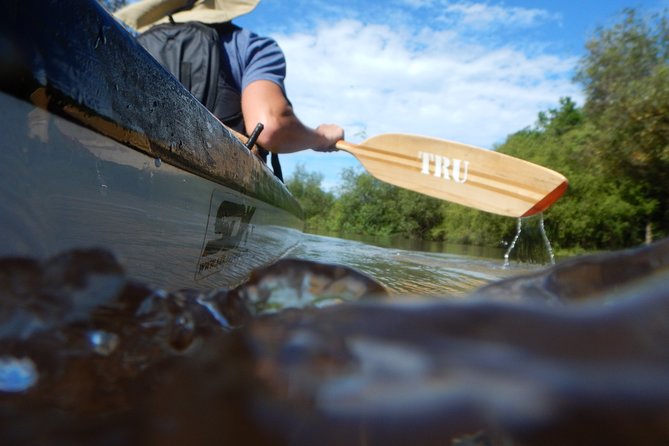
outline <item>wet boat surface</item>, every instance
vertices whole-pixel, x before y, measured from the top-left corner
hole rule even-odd
[[[302,210],[280,180],[140,47],[126,31],[94,2],[65,1],[61,2],[16,1],[9,3],[0,35],[4,49],[0,54],[7,69],[0,80],[0,109],[5,117],[0,125],[2,133],[0,205],[4,211],[0,225],[5,233],[12,234],[0,243],[0,255],[45,258],[74,247],[105,247],[118,255],[133,276],[166,288],[203,288],[238,285],[253,269],[271,263],[287,253],[299,240],[302,223]]]

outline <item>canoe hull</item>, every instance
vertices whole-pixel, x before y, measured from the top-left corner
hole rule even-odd
[[[0,243],[0,255],[23,256],[46,258],[65,250],[95,246],[113,250],[131,275],[161,287],[172,288],[188,287],[205,288],[235,285],[246,278],[250,269],[274,261],[299,242],[301,220],[291,213],[143,154],[106,137],[4,94],[0,94],[0,110],[7,111],[10,119],[0,121],[0,131],[4,135],[0,168],[0,202],[2,231],[5,235]],[[240,216],[239,208],[248,210]]]
[[[95,1],[65,0],[54,2],[19,0],[9,3],[0,36],[6,50],[0,53],[4,66],[9,67],[0,78],[0,131],[4,137],[0,140],[0,231],[7,235],[0,242],[0,256],[22,256],[46,258],[68,249],[100,247],[110,250],[119,257],[129,275],[165,289],[231,287],[246,279],[251,270],[275,261],[298,243],[303,224],[301,209],[284,185],[237,139],[158,64]]]

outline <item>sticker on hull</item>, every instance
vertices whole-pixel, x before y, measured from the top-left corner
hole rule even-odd
[[[196,269],[195,280],[202,279],[221,270],[225,265],[247,251],[248,237],[254,231],[251,221],[256,210],[254,206],[231,201],[225,198],[218,198],[214,191],[211,198],[209,214],[202,249]]]

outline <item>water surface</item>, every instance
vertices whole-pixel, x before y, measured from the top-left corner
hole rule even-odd
[[[453,296],[461,296],[479,287],[499,279],[520,274],[538,268],[533,265],[512,263],[509,267],[504,267],[503,250],[487,250],[480,248],[470,248],[471,254],[466,254],[466,248],[441,244],[412,242],[399,240],[390,241],[395,247],[389,246],[388,241],[381,241],[385,246],[379,246],[361,241],[311,234],[304,234],[300,244],[291,252],[289,256],[320,262],[341,264],[352,267],[371,276],[397,294]],[[377,243],[378,239],[369,241]]]

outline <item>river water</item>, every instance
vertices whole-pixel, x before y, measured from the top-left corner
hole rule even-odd
[[[164,291],[126,277],[122,262],[104,250],[75,250],[44,262],[8,258],[0,269],[3,297],[0,301],[0,437],[5,445],[219,445],[395,445],[508,446],[668,444],[669,370],[666,342],[669,337],[669,240],[637,250],[563,261],[553,267],[512,261],[505,267],[504,251],[384,240],[353,240],[305,233],[300,244],[283,258],[234,289]]]
[[[462,296],[481,286],[497,280],[534,270],[541,266],[534,264],[511,262],[509,266],[504,266],[504,249],[489,248],[407,240],[401,239],[362,237],[357,240],[314,234],[304,234],[301,243],[288,255],[306,260],[346,265],[370,276],[385,286],[392,293],[406,295],[426,295],[446,297]]]

